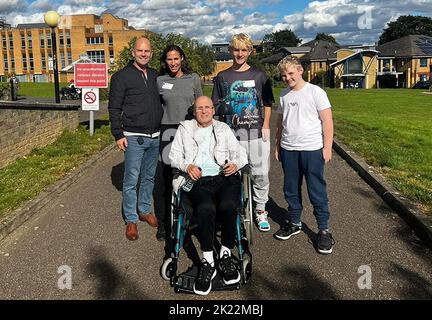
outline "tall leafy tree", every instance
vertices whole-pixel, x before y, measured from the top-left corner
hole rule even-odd
[[[322,40],[337,44],[338,44],[335,38],[332,36],[328,34],[324,33],[318,33],[315,38],[315,40]]]
[[[264,50],[270,52],[274,52],[283,47],[294,47],[301,43],[302,40],[297,37],[293,31],[287,29],[280,31],[274,32],[270,34],[266,34],[263,39],[263,44]]]
[[[379,39],[379,45],[390,41],[395,40],[407,35],[423,35],[432,36],[432,19],[428,17],[420,16],[413,16],[410,15],[406,16],[400,16],[396,21],[390,22],[384,30]]]
[[[147,35],[152,45],[153,53],[153,57],[150,62],[149,65],[159,71],[160,63],[160,58],[165,47],[170,44],[174,44],[180,46],[184,51],[187,57],[192,70],[201,76],[210,75],[213,71],[215,65],[214,60],[214,55],[210,47],[199,43],[195,40],[193,40],[178,34],[171,33],[164,36],[158,33],[149,32]],[[120,51],[114,67],[110,69],[110,72],[115,72],[126,66],[131,59],[133,61],[132,50],[136,42],[136,36],[129,41],[129,42],[127,47]]]

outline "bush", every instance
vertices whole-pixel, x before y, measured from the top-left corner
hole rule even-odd
[[[10,94],[10,84],[7,82],[0,82],[0,99],[6,99]]]
[[[107,88],[100,88],[99,91],[99,101],[108,101],[109,99],[109,87]]]

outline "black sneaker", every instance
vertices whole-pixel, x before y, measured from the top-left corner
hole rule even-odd
[[[301,231],[301,226],[294,225],[289,223],[289,224],[286,225],[280,228],[274,235],[277,239],[282,240],[287,240],[292,236],[300,233]]]
[[[335,241],[332,236],[332,235],[329,231],[325,230],[320,230],[318,234],[317,242],[317,246],[318,252],[324,254],[328,254],[332,253],[332,248],[335,243]]]
[[[197,277],[195,280],[193,287],[194,292],[199,295],[207,295],[211,290],[212,284],[212,280],[216,275],[216,268],[210,265],[204,257],[201,262],[201,266]]]
[[[237,283],[240,281],[240,274],[234,262],[232,257],[225,251],[222,257],[223,258],[220,258],[218,266],[224,282],[227,285],[229,285]]]

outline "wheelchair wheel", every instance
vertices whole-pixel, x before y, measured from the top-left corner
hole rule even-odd
[[[167,258],[169,259],[165,260],[161,267],[160,273],[163,279],[169,281],[170,281],[172,277],[174,274],[174,263],[172,258]]]
[[[246,255],[243,261],[243,275],[244,283],[247,283],[251,277],[252,273],[252,262],[251,258],[247,255]]]
[[[252,193],[252,189],[251,182],[249,174],[244,174],[243,177],[243,193],[245,198],[244,213],[244,220],[245,226],[246,236],[250,245],[254,244],[253,243],[253,235],[254,221],[253,216]]]

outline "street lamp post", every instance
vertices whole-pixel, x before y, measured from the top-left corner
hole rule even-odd
[[[54,77],[55,91],[55,97],[56,103],[60,103],[59,84],[58,70],[57,55],[57,51],[56,38],[55,29],[58,25],[60,18],[59,14],[55,11],[48,11],[44,16],[45,23],[51,27],[51,38],[52,42],[53,60]]]

